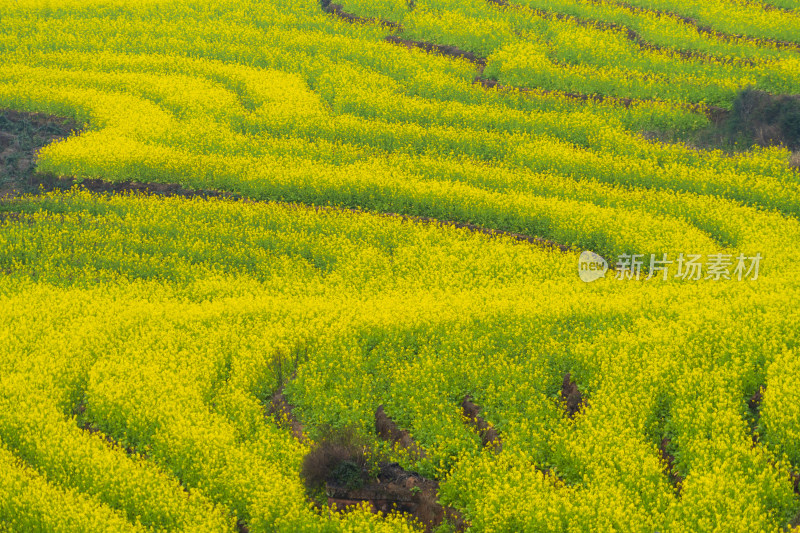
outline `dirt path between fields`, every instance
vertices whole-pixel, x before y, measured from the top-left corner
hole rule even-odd
[[[320,4],[323,11],[351,23],[366,24],[376,24],[398,30],[402,29],[401,25],[395,22],[383,19],[367,18],[361,17],[351,13],[344,11],[343,6],[333,3],[329,0],[322,0]]]
[[[476,64],[481,73],[486,64],[486,58],[479,56],[475,53],[464,50],[455,46],[444,45],[440,45],[424,41],[418,41],[406,39],[395,36],[387,36],[384,40],[390,43],[404,46],[409,49],[417,48],[428,52],[454,58],[466,60]]]

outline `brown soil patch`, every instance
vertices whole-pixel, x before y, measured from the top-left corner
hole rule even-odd
[[[37,154],[40,149],[58,139],[68,136],[81,129],[81,125],[71,120],[38,113],[29,113],[3,109],[0,113],[0,198],[33,191],[33,181]]]
[[[571,418],[578,412],[582,403],[583,399],[582,395],[576,384],[573,382],[570,373],[566,373],[562,381],[561,394],[562,399],[565,403],[568,416]]]
[[[438,54],[449,57],[464,59],[476,64],[482,69],[486,64],[486,58],[481,57],[472,52],[461,49],[455,46],[441,45],[423,41],[417,41],[405,39],[395,36],[388,36],[384,39],[388,42],[404,46],[410,49],[420,49],[430,53]]]
[[[392,443],[401,448],[405,449],[420,458],[426,457],[425,451],[420,448],[414,441],[407,430],[401,430],[393,420],[386,414],[382,405],[377,408],[375,415],[375,427],[377,435],[382,439]]]
[[[381,463],[377,479],[362,488],[354,490],[328,483],[326,487],[329,505],[340,512],[350,506],[367,503],[374,513],[387,514],[394,511],[410,515],[424,526],[426,531],[432,531],[447,521],[455,526],[456,531],[465,531],[466,525],[462,516],[454,509],[440,505],[437,500],[437,496],[439,485],[437,481],[425,478],[414,472],[406,471],[396,463]]]
[[[123,450],[129,455],[138,455],[146,458],[146,454],[137,450],[134,446],[123,446],[115,439],[109,435],[102,432],[95,422],[85,418],[86,405],[82,399],[75,406],[72,411],[72,415],[76,415],[76,425],[82,430],[90,434],[99,434],[111,447]]]
[[[497,452],[502,451],[502,444],[499,432],[480,415],[480,407],[473,402],[471,396],[467,395],[464,399],[461,405],[463,416],[467,419],[468,423],[476,429],[481,437],[482,445],[491,447]]]
[[[294,437],[300,441],[305,441],[305,436],[303,426],[293,413],[293,408],[288,402],[281,389],[272,394],[269,405],[268,412],[277,420],[280,425],[290,428]]]
[[[789,161],[789,166],[794,169],[800,171],[800,151],[797,151],[792,154]]]
[[[378,24],[393,29],[398,30],[403,29],[401,25],[395,22],[382,19],[366,18],[344,11],[343,6],[329,2],[330,0],[321,2],[321,6],[324,11],[341,19],[351,23],[368,24]]]
[[[757,445],[759,440],[759,435],[757,430],[760,414],[761,405],[763,398],[764,387],[760,387],[747,401],[747,406],[750,413],[750,423],[751,435],[753,443],[753,447]]]
[[[760,387],[751,397],[747,403],[749,409],[755,413],[760,413],[760,406],[763,400],[763,396],[764,388]]]
[[[311,496],[318,505],[322,506],[321,498],[327,501],[327,506],[338,511],[344,511],[351,506],[364,504],[374,513],[387,514],[391,512],[405,513],[423,525],[427,531],[432,531],[447,521],[459,531],[464,529],[464,521],[456,510],[444,507],[438,503],[439,482],[425,478],[417,473],[405,470],[397,463],[378,460],[375,453],[369,449],[369,443],[354,430],[321,427],[322,435],[303,460],[302,475]],[[402,434],[387,417],[381,420],[382,427],[380,431],[392,438]]]
[[[671,439],[664,437],[659,445],[659,449],[663,460],[667,466],[667,471],[670,483],[675,487],[678,494],[680,493],[684,479],[677,471],[675,467],[676,460],[672,452],[670,451],[671,447]]]
[[[252,201],[238,194],[221,191],[183,188],[180,184],[144,183],[128,181],[120,182],[111,182],[99,179],[87,179],[79,180],[68,177],[60,177],[47,173],[38,173],[32,175],[28,180],[25,190],[16,189],[7,193],[5,198],[12,198],[21,196],[25,194],[35,194],[40,192],[67,191],[76,185],[81,189],[100,194],[113,194],[138,193],[170,197],[174,196],[186,198],[223,198],[248,202]]]

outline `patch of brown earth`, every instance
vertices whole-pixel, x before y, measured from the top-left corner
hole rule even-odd
[[[667,472],[670,483],[675,487],[677,493],[680,494],[684,477],[679,474],[676,469],[676,460],[673,453],[670,451],[672,447],[671,444],[671,439],[664,437],[659,445],[659,449],[663,460],[667,466]]]
[[[37,154],[40,149],[56,140],[70,135],[82,126],[71,120],[39,113],[31,113],[2,109],[0,113],[0,198],[31,191],[32,187],[31,180],[34,175]]]
[[[417,473],[405,470],[396,463],[377,460],[366,441],[353,430],[321,428],[322,435],[304,459],[301,473],[311,496],[320,505],[319,497],[322,492],[329,508],[343,512],[353,505],[364,505],[374,513],[386,514],[394,511],[407,514],[425,527],[426,531],[432,531],[447,521],[460,532],[466,526],[458,511],[440,505],[437,498],[439,486],[437,481],[425,478]],[[391,438],[398,436],[399,432],[388,420],[383,420],[382,432]]]
[[[277,420],[279,425],[290,428],[294,437],[300,441],[305,441],[305,436],[303,426],[293,413],[293,408],[288,402],[283,392],[282,388],[272,394],[267,411]]]
[[[567,414],[571,419],[580,409],[583,399],[582,395],[576,384],[573,382],[570,373],[566,373],[564,376],[560,393],[563,401],[565,402]]]
[[[395,22],[382,19],[366,18],[344,11],[343,5],[331,3],[329,0],[321,2],[321,6],[323,11],[334,16],[351,23],[366,24],[377,24],[397,30],[403,29],[401,25]]]
[[[464,399],[461,405],[463,415],[467,420],[478,432],[481,437],[481,442],[484,447],[491,447],[497,452],[502,451],[502,442],[498,431],[482,417],[480,415],[480,407],[473,402],[471,396],[467,395]]]
[[[395,36],[387,36],[384,41],[404,46],[410,49],[421,49],[427,52],[455,58],[464,59],[473,63],[479,66],[481,70],[486,64],[486,58],[481,57],[472,52],[461,49],[455,46],[443,45],[438,45],[433,43],[422,41],[416,41],[402,38]]]
[[[375,416],[375,427],[377,435],[382,439],[408,451],[419,458],[426,458],[426,453],[414,441],[407,430],[401,430],[397,425],[386,413],[382,405],[376,409]]]
[[[462,516],[454,509],[439,505],[437,497],[439,486],[437,481],[425,478],[414,472],[406,471],[396,463],[381,463],[379,473],[374,481],[358,489],[350,489],[329,483],[326,488],[329,506],[341,512],[351,506],[367,504],[373,513],[387,514],[393,511],[408,514],[423,525],[426,531],[433,531],[446,521],[455,526],[455,531],[464,531],[466,527]]]
[[[81,189],[100,194],[106,193],[110,194],[139,193],[170,197],[174,196],[186,198],[222,198],[249,202],[253,201],[238,194],[221,191],[185,188],[179,184],[155,183],[144,183],[128,181],[118,182],[111,182],[99,179],[85,179],[79,180],[68,177],[58,177],[47,173],[32,175],[29,180],[30,190],[27,194],[42,192],[67,191],[76,185]],[[6,199],[20,196],[27,191],[16,190],[6,196]]]
[[[89,420],[85,417],[86,405],[84,400],[80,400],[73,408],[72,413],[75,417],[77,427],[90,434],[99,434],[111,447],[123,450],[129,455],[138,455],[142,457],[147,457],[146,453],[138,451],[134,446],[123,446],[115,439],[111,436],[102,432],[95,422]]]
[[[749,420],[753,445],[756,446],[759,440],[759,435],[757,430],[759,422],[761,405],[763,400],[764,387],[762,386],[748,399],[747,404],[748,409],[750,412],[750,420]]]

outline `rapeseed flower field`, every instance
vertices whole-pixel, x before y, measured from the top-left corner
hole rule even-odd
[[[800,159],[787,142],[706,141],[703,133],[742,113],[741,92],[748,89],[789,107],[800,96],[800,2],[796,0],[474,0],[342,0],[341,4],[311,0],[0,0],[0,109],[65,117],[80,127],[35,153],[36,172],[74,185],[22,194],[0,164],[0,532],[462,531],[493,532],[800,532]],[[774,130],[800,134],[800,103],[755,139],[765,141]],[[328,449],[324,485],[311,487],[309,464]],[[354,445],[329,444],[343,434],[356,443],[368,466],[342,455]],[[13,147],[0,130],[0,158]],[[130,184],[144,184],[151,192],[130,192]]]

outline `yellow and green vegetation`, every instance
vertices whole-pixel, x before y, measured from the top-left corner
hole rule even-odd
[[[426,527],[401,513],[377,514],[366,504],[343,513],[314,501],[303,483],[303,461],[329,427],[354,431],[377,453],[439,483],[438,501],[459,513],[469,531],[596,532],[800,532],[800,306],[800,174],[791,149],[800,150],[800,104],[786,96],[778,122],[786,142],[777,146],[742,138],[712,147],[697,140],[716,125],[710,116],[741,113],[743,90],[767,98],[800,94],[800,1],[694,0],[343,1],[341,7],[309,0],[0,0],[0,108],[71,118],[84,128],[39,150],[36,171],[81,181],[138,182],[225,193],[223,197],[91,192],[82,187],[0,198],[0,531],[287,531],[414,531]],[[730,279],[679,279],[675,260],[668,274],[621,280],[614,262],[625,253],[674,260],[681,254],[730,257]],[[413,438],[418,454],[380,439],[374,424],[378,405]],[[469,395],[501,438],[502,447],[486,446],[460,406]],[[594,250],[610,262],[606,277],[586,284],[577,276],[580,251]],[[386,41],[387,35],[473,53],[474,61]],[[305,432],[302,438],[268,406],[279,390]],[[568,372],[584,399],[574,415],[567,414],[561,392]],[[759,273],[738,279],[733,271],[737,257],[761,257]]]

